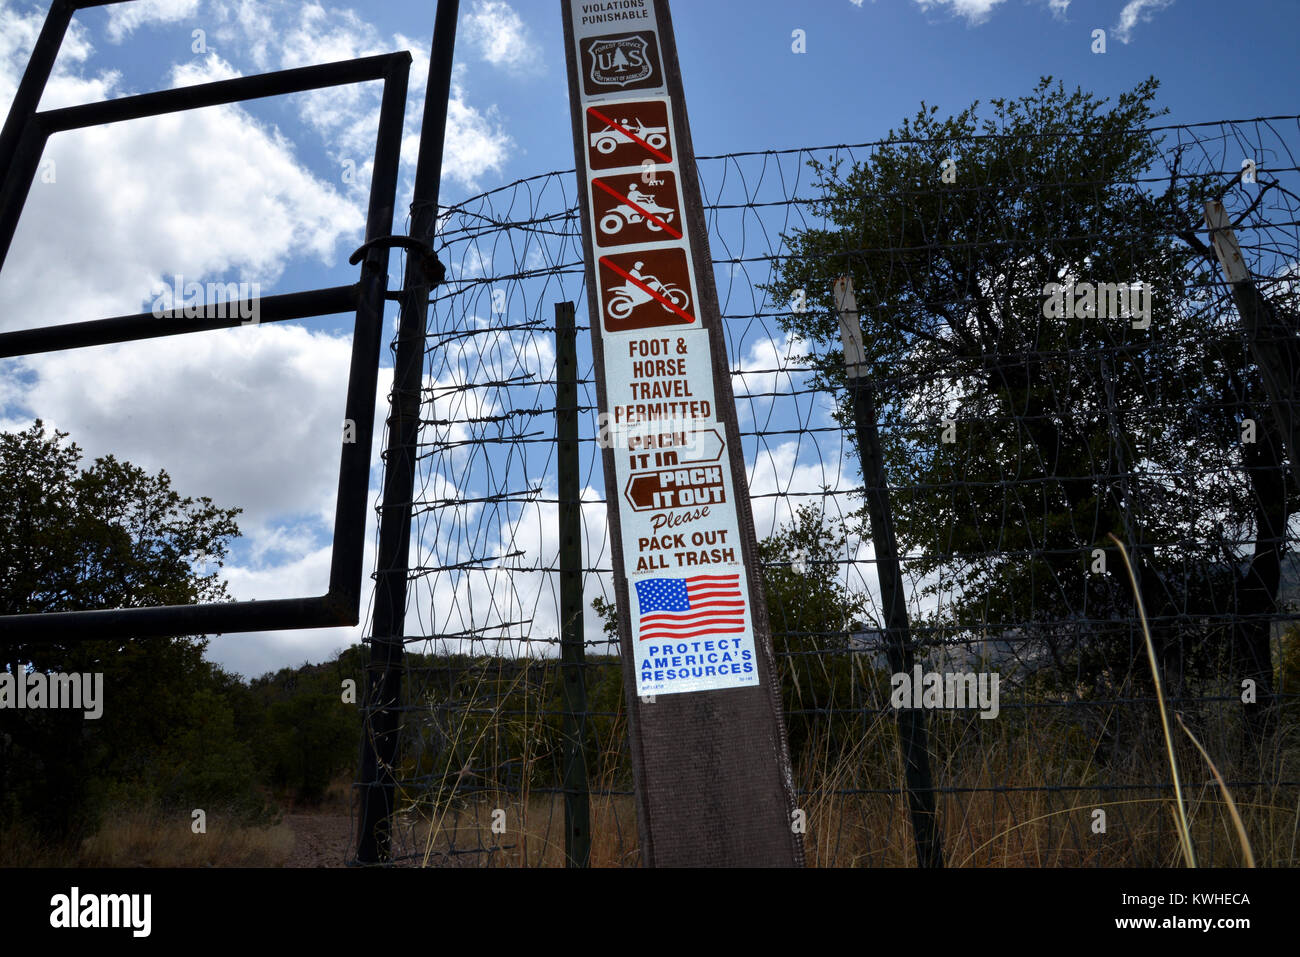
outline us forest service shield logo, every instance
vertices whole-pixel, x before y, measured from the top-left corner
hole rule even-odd
[[[645,89],[663,86],[657,39],[652,30],[626,34],[593,38],[582,41],[586,70],[585,83],[587,95],[592,96],[615,91]]]

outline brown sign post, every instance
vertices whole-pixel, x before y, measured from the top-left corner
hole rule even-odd
[[[650,866],[802,866],[804,817],[797,808],[734,400],[668,0],[561,0],[581,204],[609,521],[643,865]]]

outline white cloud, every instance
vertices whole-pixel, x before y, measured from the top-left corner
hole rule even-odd
[[[44,19],[40,14],[21,14],[0,1],[0,103],[8,104],[16,89],[17,77],[25,65],[39,33]],[[92,50],[83,25],[74,19],[65,36],[56,65],[56,74],[64,72],[69,64],[85,62]],[[11,64],[18,64],[16,71]]]
[[[940,8],[948,8],[956,16],[965,18],[969,25],[975,26],[984,23],[1003,0],[913,0],[925,11]],[[1048,8],[1055,18],[1064,20],[1072,0],[1046,0]],[[862,3],[854,1],[860,7]]]
[[[353,281],[356,270],[341,265],[364,226],[365,179],[354,192],[314,175],[303,160],[321,145],[296,146],[243,107],[231,105],[53,136],[44,157],[55,162],[54,183],[35,183],[0,280],[0,294],[12,307],[0,314],[0,330],[147,312],[159,281],[249,281],[269,296],[286,270],[316,262],[343,268],[321,284]],[[225,570],[234,597],[246,600],[322,594],[326,587],[351,337],[314,331],[307,325],[277,324],[37,356],[6,365],[0,384],[4,428],[24,428],[35,415],[70,433],[90,457],[110,452],[151,471],[166,468],[180,492],[246,509],[239,521],[245,536]],[[182,86],[258,71],[406,49],[413,53],[403,163],[412,166],[428,68],[428,42],[398,35],[387,39],[354,13],[322,7],[243,0],[207,10],[223,56],[186,57],[153,87]],[[450,107],[445,175],[468,186],[501,169],[514,145],[493,109],[470,104],[464,65],[458,70]],[[378,83],[296,98],[302,117],[331,153],[370,162],[377,120]],[[322,657],[361,638],[362,628],[234,636],[215,640],[209,656],[247,675]],[[119,72],[86,67],[92,48],[85,23],[73,22],[41,108],[110,99],[125,94]],[[0,109],[11,99],[43,19],[42,12],[19,13],[0,0]],[[198,0],[116,6],[106,35],[116,43],[144,24],[174,22],[196,12]],[[378,453],[392,372],[381,370],[372,479],[379,476]],[[493,408],[476,392],[458,398],[470,411]],[[510,536],[520,542],[533,531],[531,518]],[[374,568],[372,517],[365,569]],[[445,482],[440,492],[454,498],[461,491]],[[504,598],[508,573],[494,585]],[[540,538],[529,557],[545,550]]]
[[[212,637],[205,657],[220,665],[227,671],[252,679],[285,667],[296,667],[304,663],[313,664],[333,658],[339,652],[361,641],[361,628],[340,628],[308,631],[241,634]]]
[[[271,43],[279,37],[279,30],[273,22],[269,5],[261,0],[239,0],[235,3],[222,2],[212,12],[218,19],[218,26],[213,34],[220,43],[238,44],[237,48],[247,55],[259,73],[274,68],[271,58]]]
[[[243,634],[213,637],[210,642],[207,656],[228,670],[252,678],[283,667],[328,660],[337,652],[362,641],[369,622],[368,610],[363,599],[361,624],[352,627],[315,630]],[[242,600],[271,600],[293,597],[311,597],[321,594],[328,579],[331,551],[327,545],[280,564],[252,568],[229,563],[222,570],[233,595]],[[363,567],[369,570],[375,567],[374,535],[369,533]]]
[[[340,247],[361,236],[363,211],[300,165],[292,146],[275,130],[263,128],[238,106],[224,106],[63,133],[51,138],[42,161],[53,163],[54,181],[34,183],[0,279],[0,295],[17,305],[0,316],[0,328],[19,328],[147,311],[151,292],[160,281],[178,273],[190,280],[204,282],[231,276],[259,284],[267,295],[291,260],[310,257],[324,264],[337,262],[346,254]],[[118,92],[113,74],[94,79],[53,79],[47,99],[59,102],[109,98]],[[229,65],[212,56],[174,69],[172,83],[182,85],[236,72]]]
[[[533,42],[522,19],[509,3],[498,0],[476,0],[473,9],[463,18],[462,27],[466,40],[476,48],[481,58],[490,64],[518,73],[537,72],[542,62],[540,48]]]
[[[799,339],[789,332],[780,337],[768,336],[750,339],[746,344],[748,348],[735,370],[740,373],[732,382],[736,394],[754,396],[753,402],[770,405],[776,397],[770,393],[791,393],[802,388],[806,376],[810,352],[807,342]],[[738,399],[738,405],[747,406],[746,402]]]
[[[280,68],[285,69],[407,50],[412,55],[402,153],[403,164],[411,170],[416,160],[429,66],[429,40],[398,34],[386,38],[351,10],[328,8],[315,1],[296,8],[258,0],[244,0],[225,13],[220,35],[232,37],[228,42],[248,49],[259,69]],[[319,135],[333,159],[340,163],[350,160],[358,172],[355,194],[362,197],[368,184],[378,122],[381,91],[377,83],[345,85],[298,96],[300,117]],[[505,132],[495,107],[481,108],[471,104],[465,65],[457,66],[449,108],[443,176],[472,190],[478,189],[483,176],[501,171],[515,146],[513,139]]]
[[[1133,30],[1139,22],[1149,22],[1156,13],[1171,5],[1174,0],[1130,0],[1121,11],[1117,24],[1114,30],[1117,37],[1120,41],[1126,44],[1130,42]]]
[[[469,189],[477,189],[481,177],[492,172],[500,172],[515,143],[501,127],[495,106],[484,112],[467,104],[463,73],[458,70],[452,86],[452,98],[449,104],[445,149],[446,165],[444,175],[449,175]]]
[[[240,521],[260,552],[283,551],[284,523],[290,516],[332,527],[351,338],[311,332],[300,326],[270,324],[27,357],[22,363],[37,379],[20,397],[0,392],[0,397],[18,401],[52,425],[70,433],[91,457],[111,452],[151,471],[166,468],[183,494],[211,496],[218,504],[246,509]]]
[[[945,7],[950,8],[954,15],[964,17],[970,25],[977,25],[987,20],[992,10],[1005,0],[914,0],[923,10],[928,11],[933,8]]]
[[[155,23],[174,23],[194,16],[198,9],[200,0],[133,0],[129,3],[118,3],[108,6],[107,36],[112,43],[120,43],[140,26]]]

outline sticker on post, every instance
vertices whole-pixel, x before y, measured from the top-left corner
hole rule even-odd
[[[654,250],[646,250],[600,257],[597,269],[603,325],[606,332],[623,332],[696,323],[692,275],[686,250],[680,246]]]
[[[637,666],[637,691],[638,695],[678,693],[755,685],[758,679],[745,579],[740,570],[728,573],[638,578],[632,591],[637,608],[634,631]]]
[[[669,106],[666,99],[621,101],[588,107],[585,111],[588,168],[593,171],[641,167],[648,161],[658,166],[672,164],[674,154],[670,131]]]
[[[651,30],[584,38],[578,41],[585,96],[591,97],[620,92],[659,88],[665,84],[657,34]]]
[[[681,209],[675,174],[667,171],[657,172],[652,183],[646,183],[643,177],[633,174],[620,177],[593,178],[591,195],[596,241],[599,246],[612,247],[683,238]]]

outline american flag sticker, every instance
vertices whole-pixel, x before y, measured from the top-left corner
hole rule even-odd
[[[728,574],[646,578],[634,583],[638,606],[637,629],[638,690],[641,695],[693,691],[758,684],[746,592],[739,573]]]
[[[745,629],[745,605],[739,584],[739,574],[717,576],[695,576],[688,578],[656,578],[637,582],[636,587],[640,609],[640,641],[655,640],[667,641],[715,635],[742,633]]]

